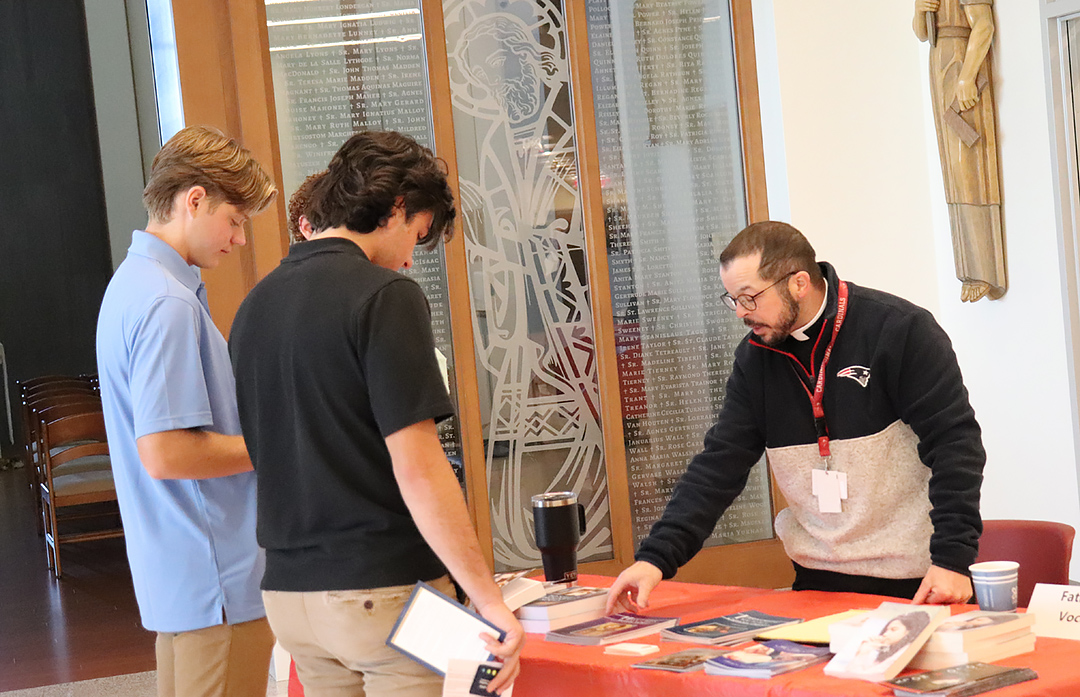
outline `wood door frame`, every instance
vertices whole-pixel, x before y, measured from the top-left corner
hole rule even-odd
[[[203,270],[211,315],[223,335],[227,337],[237,309],[255,283],[276,267],[288,250],[286,211],[289,192],[282,192],[282,175],[265,8],[260,0],[185,0],[172,4],[185,124],[211,126],[234,138],[250,151],[271,177],[278,189],[278,195],[270,208],[247,223],[247,245],[235,249],[217,268]]]

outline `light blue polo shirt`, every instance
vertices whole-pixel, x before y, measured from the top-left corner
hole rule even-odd
[[[143,626],[157,632],[183,632],[223,624],[223,615],[230,625],[265,617],[259,587],[265,560],[256,542],[256,480],[253,472],[205,480],[155,480],[146,472],[137,453],[136,438],[152,433],[197,427],[227,435],[240,435],[234,383],[226,342],[212,321],[205,301],[205,288],[196,267],[189,266],[173,248],[154,235],[135,230],[127,256],[109,283],[99,313],[96,346],[101,392],[114,475],[125,532],[127,551]]]

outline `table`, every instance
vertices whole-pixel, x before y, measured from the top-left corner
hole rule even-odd
[[[821,664],[766,680],[731,677],[709,676],[701,672],[682,674],[630,668],[643,658],[603,654],[603,646],[575,646],[544,641],[540,635],[530,635],[522,652],[522,670],[513,690],[514,697],[588,697],[604,695],[624,697],[681,697],[685,696],[762,697],[885,696],[893,693],[880,684],[825,676]],[[679,617],[682,623],[750,609],[772,614],[809,619],[856,608],[872,608],[889,598],[857,594],[810,591],[785,591],[667,582],[661,583],[653,593],[648,614]],[[1040,679],[990,692],[995,697],[1077,697],[1080,693],[1080,642],[1039,637],[1035,652],[995,662],[1002,665],[1034,668]],[[661,650],[648,659],[696,646],[679,642],[658,642],[658,634],[634,641],[642,643],[659,643]],[[581,585],[610,586],[613,578],[585,575],[580,578]],[[302,697],[303,693],[293,671],[290,681],[289,697]],[[953,607],[954,615],[976,608],[962,605]]]

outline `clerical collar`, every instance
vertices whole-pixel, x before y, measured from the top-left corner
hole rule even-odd
[[[812,319],[804,325],[792,331],[790,336],[798,341],[808,341],[811,337],[806,334],[806,331],[815,324],[824,312],[828,301],[828,286],[826,282],[825,293],[820,307]]]

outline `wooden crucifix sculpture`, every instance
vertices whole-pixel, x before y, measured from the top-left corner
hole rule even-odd
[[[949,209],[956,274],[962,283],[961,301],[974,302],[984,297],[997,300],[1007,292],[1004,239],[1001,215],[1001,199],[990,52],[995,29],[991,0],[916,0],[913,27],[917,37],[931,44],[929,67],[932,100],[947,203]]]

